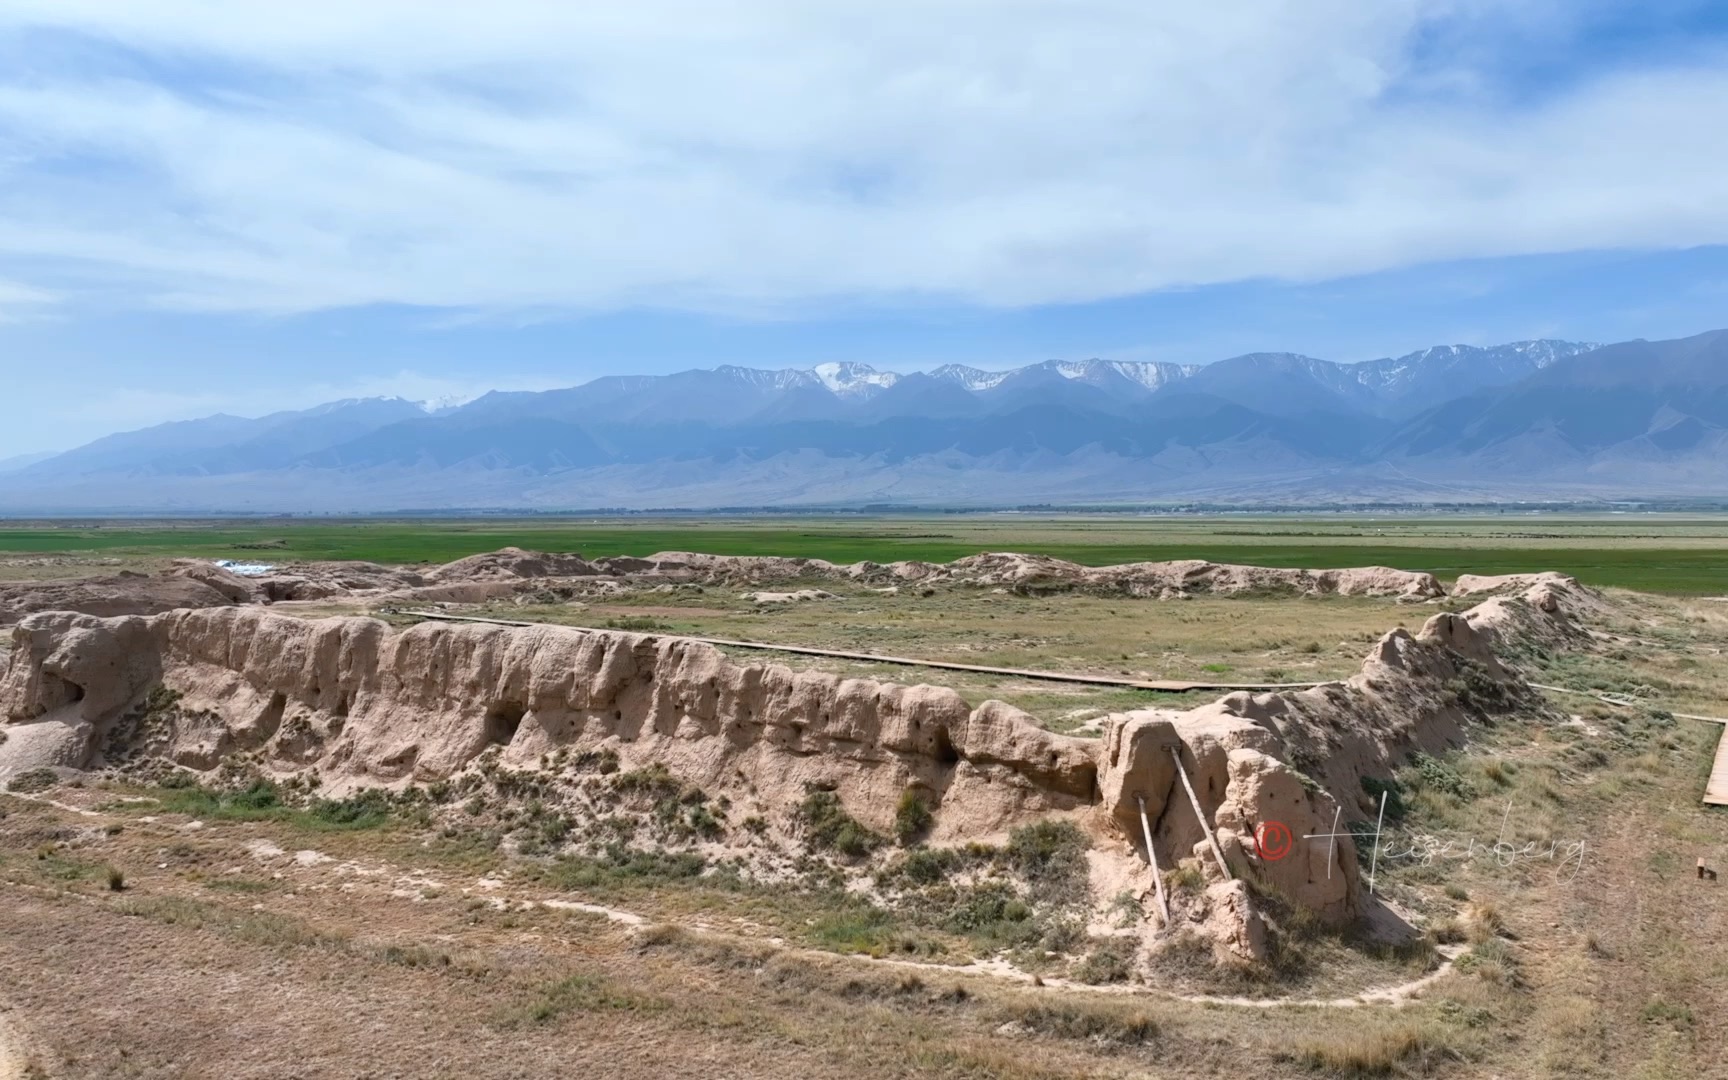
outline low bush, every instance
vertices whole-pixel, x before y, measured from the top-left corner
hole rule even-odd
[[[896,809],[895,824],[896,837],[900,844],[909,845],[922,838],[929,829],[933,821],[933,815],[921,795],[913,789],[907,789],[902,793]]]
[[[797,815],[809,847],[824,850],[832,850],[849,857],[859,858],[869,854],[881,845],[883,838],[850,816],[844,809],[834,791],[811,788],[798,809]]]

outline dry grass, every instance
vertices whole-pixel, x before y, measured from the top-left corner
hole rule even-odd
[[[647,611],[668,632],[1000,666],[1155,679],[1212,680],[1228,682],[1313,681],[1354,675],[1373,641],[1396,626],[1418,627],[1432,611],[1373,598],[1254,598],[1198,597],[1182,602],[1063,595],[1026,597],[970,587],[945,588],[928,598],[906,591],[896,597],[812,581],[839,596],[832,600],[762,607],[743,600],[738,591],[711,587],[702,592],[645,593],[588,605],[496,605],[474,609],[489,616],[601,627]],[[907,683],[931,681],[954,688],[974,704],[993,698],[1020,706],[1056,730],[1071,730],[1092,716],[1138,707],[1191,705],[1214,699],[1217,693],[1171,694],[1105,689],[986,675],[729,648],[735,659]]]
[[[1727,1075],[1728,1046],[1711,1021],[1728,1009],[1728,893],[1693,876],[1695,858],[1728,866],[1722,814],[1697,803],[1717,729],[1663,717],[1661,710],[1715,714],[1728,708],[1728,604],[1621,596],[1603,637],[1582,654],[1524,660],[1549,683],[1635,693],[1644,704],[1630,711],[1555,697],[1589,729],[1526,717],[1483,732],[1411,787],[1405,830],[1492,842],[1588,844],[1578,873],[1565,877],[1538,860],[1503,866],[1486,857],[1436,868],[1381,864],[1382,889],[1440,940],[1469,946],[1458,967],[1405,1009],[1222,1008],[1154,998],[1027,987],[956,970],[802,953],[771,944],[846,930],[822,897],[661,877],[554,887],[496,848],[393,823],[371,832],[305,832],[294,820],[214,820],[196,833],[106,810],[94,820],[0,795],[0,967],[18,976],[6,991],[27,1018],[56,1017],[56,1050],[80,1057],[65,1076],[126,1075],[116,1047],[232,1072],[253,1047],[221,1040],[258,996],[287,987],[285,1037],[302,1056],[344,1038],[355,1070],[400,1068],[387,1020],[352,1030],[336,1004],[378,1001],[388,1017],[437,1015],[431,1046],[479,1078],[516,1072],[870,1077],[1289,1076],[1705,1077]],[[1250,679],[1280,668],[1296,679],[1352,673],[1377,634],[1432,613],[1379,601],[1204,599],[1175,603],[1068,597],[1032,599],[959,588],[930,598],[865,594],[760,613],[728,593],[645,597],[591,609],[507,608],[498,614],[591,623],[645,616],[690,632],[1170,678],[1217,668]],[[1308,942],[1302,977],[1251,993],[1342,994],[1415,977],[1432,956],[1372,956],[1339,940]],[[959,685],[968,698],[1006,697],[1057,727],[1083,723],[1085,712],[1159,700],[981,678]],[[623,905],[656,921],[635,933],[593,916],[487,903],[487,896],[531,897],[544,891]],[[257,837],[326,851],[332,864],[257,866],[242,845]],[[409,868],[440,878],[440,887],[396,895]],[[702,1048],[698,1065],[652,1056],[679,1045]],[[172,999],[197,1025],[162,1021],[159,1001]],[[1087,970],[1108,983],[1118,968],[1100,952]],[[950,936],[939,961],[965,959],[965,943]],[[124,867],[124,893],[109,893],[107,867]],[[345,860],[382,868],[375,876],[337,871]],[[876,673],[904,682],[926,673],[890,667]],[[485,873],[506,882],[497,895],[474,884]],[[127,995],[152,985],[155,1012]],[[459,1058],[467,1045],[492,1047],[492,1057]],[[94,828],[105,817],[126,823],[117,835]]]

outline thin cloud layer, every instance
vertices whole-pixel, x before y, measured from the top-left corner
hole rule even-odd
[[[1223,8],[1093,0],[1063,4],[972,0],[806,4],[769,0],[727,5],[661,0],[636,4],[309,2],[264,18],[247,4],[25,0],[0,17],[0,273],[17,289],[114,306],[276,313],[387,303],[458,309],[595,311],[645,307],[755,315],[933,299],[999,307],[1069,302],[1264,277],[1310,282],[1438,260],[1607,248],[1654,248],[1728,242],[1728,204],[1719,194],[1728,153],[1717,138],[1728,70],[1714,54],[1576,70],[1529,93],[1499,93],[1487,52],[1434,50],[1433,41],[1565,32],[1580,8],[1528,8],[1502,27],[1492,5],[1416,0],[1249,0]]]

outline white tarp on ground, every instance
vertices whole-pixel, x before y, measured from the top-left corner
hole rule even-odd
[[[217,560],[213,563],[218,567],[240,576],[262,576],[273,572],[275,568],[272,564],[249,562],[240,562],[232,560]]]

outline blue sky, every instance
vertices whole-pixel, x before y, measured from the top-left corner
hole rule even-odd
[[[69,446],[110,431],[219,411],[254,413],[366,393],[437,397],[570,384],[600,374],[737,363],[774,367],[853,359],[903,371],[957,361],[987,368],[1082,356],[1198,362],[1274,348],[1355,361],[1442,343],[1677,336],[1728,325],[1728,149],[1718,137],[1728,96],[1728,5],[1687,0],[1491,3],[1486,0],[1252,0],[1200,7],[1111,0],[740,1],[651,0],[626,7],[508,0],[482,5],[313,0],[274,24],[246,6],[180,0],[16,0],[0,13],[0,369],[9,408],[0,456]]]

